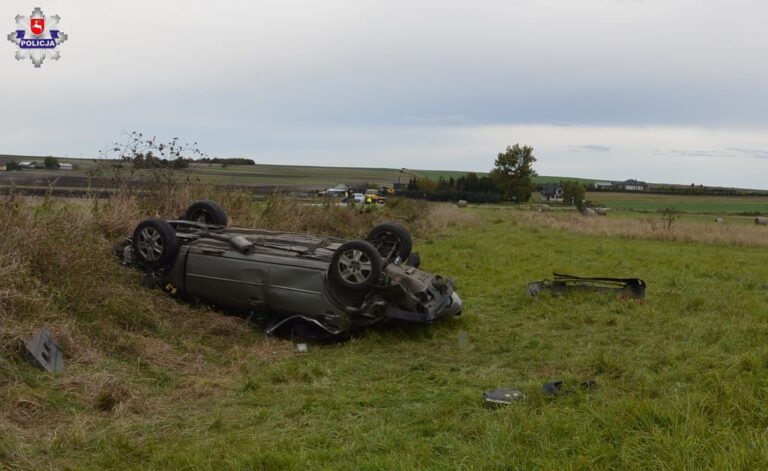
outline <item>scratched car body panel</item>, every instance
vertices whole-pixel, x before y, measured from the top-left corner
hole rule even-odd
[[[401,226],[391,223],[378,226],[369,234],[368,241],[354,241],[283,232],[223,226],[199,220],[149,220],[142,222],[121,250],[123,262],[143,270],[164,289],[177,295],[221,307],[240,311],[265,320],[267,333],[317,337],[347,335],[354,327],[370,325],[389,319],[428,323],[461,313],[461,300],[455,292],[452,280],[422,271],[410,255],[410,237]]]

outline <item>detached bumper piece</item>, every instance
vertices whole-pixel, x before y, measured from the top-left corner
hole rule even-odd
[[[547,279],[540,281],[528,283],[528,293],[533,296],[539,295],[542,291],[547,291],[554,295],[562,295],[571,291],[594,292],[614,293],[621,299],[645,300],[646,283],[642,279],[636,278],[579,277],[571,275],[553,273],[554,279],[552,280]]]

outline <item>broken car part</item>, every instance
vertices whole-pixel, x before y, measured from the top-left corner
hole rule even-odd
[[[555,295],[561,295],[569,291],[608,292],[616,293],[621,299],[645,299],[646,283],[642,280],[638,278],[617,278],[595,277],[579,277],[571,275],[553,273],[554,280],[545,280],[529,283],[527,288],[530,295],[535,296],[539,294],[543,291],[548,291]]]
[[[58,372],[63,369],[63,352],[53,337],[48,329],[41,329],[35,336],[24,344],[25,352],[25,356],[30,364],[51,373]]]
[[[563,381],[555,381],[553,382],[549,382],[544,384],[542,390],[544,395],[550,396],[554,396],[565,395],[573,393],[575,389],[563,389],[564,383]],[[596,381],[592,380],[588,380],[579,384],[579,387],[584,390],[591,389],[597,386]]]
[[[483,395],[485,403],[491,405],[507,405],[522,401],[525,397],[525,394],[519,390],[506,388],[501,388],[499,389],[486,391]]]

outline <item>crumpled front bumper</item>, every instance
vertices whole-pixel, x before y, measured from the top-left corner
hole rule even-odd
[[[404,320],[412,322],[427,323],[431,323],[443,318],[460,315],[462,311],[462,302],[459,296],[452,290],[439,296],[431,303],[425,312],[414,312],[401,309],[390,303],[383,312],[384,318]]]

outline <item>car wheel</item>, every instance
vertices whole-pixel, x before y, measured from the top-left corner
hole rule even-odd
[[[188,207],[182,219],[185,220],[198,222],[206,224],[226,226],[228,223],[228,219],[224,210],[215,202],[208,200],[196,201]]]
[[[344,243],[337,249],[332,258],[329,270],[330,277],[346,288],[357,291],[366,289],[372,285],[376,285],[382,274],[382,260],[376,248],[367,241],[358,240]]]
[[[412,239],[408,231],[402,225],[392,222],[387,222],[375,226],[369,233],[366,238],[377,250],[381,257],[389,263],[393,262],[399,257],[400,260],[406,260],[411,253],[412,247]]]
[[[150,219],[142,222],[135,229],[132,241],[134,253],[139,262],[144,265],[152,267],[160,267],[168,264],[175,258],[179,248],[177,237],[175,232],[168,222],[160,219]]]

